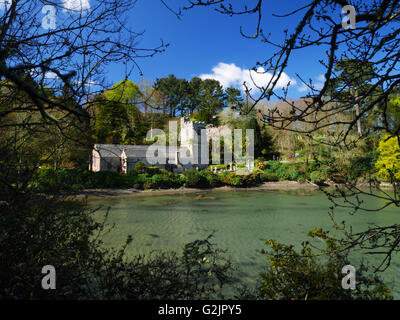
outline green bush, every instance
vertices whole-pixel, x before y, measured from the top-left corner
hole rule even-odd
[[[288,180],[289,178],[288,166],[285,164],[281,164],[281,165],[276,172],[280,180]]]
[[[261,249],[261,253],[267,255],[268,269],[260,275],[261,279],[256,298],[271,300],[347,300],[353,299],[372,300],[389,300],[393,299],[390,288],[376,275],[368,273],[368,268],[364,265],[357,266],[357,284],[355,290],[343,290],[341,283],[343,266],[353,264],[349,260],[349,249],[344,248],[327,233],[320,229],[315,229],[308,234],[312,237],[325,239],[326,247],[314,254],[308,241],[303,241],[301,251],[296,251],[293,245],[286,245],[270,239],[265,242],[271,249],[267,251]],[[323,252],[324,259],[321,259],[321,252]]]
[[[144,173],[145,168],[147,167],[145,163],[141,161],[139,162],[135,165],[135,171],[139,174]]]
[[[277,174],[276,173],[264,172],[265,173],[261,174],[261,181],[264,182],[274,182],[279,181],[279,178]]]
[[[29,185],[31,189],[42,191],[56,190],[63,191],[78,191],[83,189],[96,188],[130,187],[134,180],[134,176],[130,175],[125,175],[110,171],[92,172],[87,170],[75,169],[61,169],[57,170],[51,169],[41,169],[33,176]]]
[[[132,177],[136,177],[137,176],[137,172],[134,170],[130,170],[130,172],[129,170],[127,174],[126,172],[126,175]]]
[[[219,175],[215,174],[214,174],[210,171],[206,169],[199,172],[199,173],[203,180],[204,181],[206,182],[206,186],[209,187],[217,187],[221,185],[220,178],[219,180]]]
[[[139,189],[144,189],[144,185],[147,180],[147,178],[146,174],[139,174],[135,179],[133,186],[134,188]]]
[[[145,167],[144,170],[144,172],[148,174],[149,176],[153,176],[154,175],[159,174],[161,173],[161,169],[157,167]]]
[[[153,185],[151,180],[147,180],[143,183],[143,187],[141,187],[145,190],[148,190],[153,188]]]
[[[288,179],[292,181],[296,181],[298,178],[300,174],[296,167],[294,166],[292,166],[289,170],[288,175]]]
[[[268,170],[272,172],[276,172],[281,168],[282,164],[278,161],[272,160],[273,161],[268,161],[266,165],[266,170]]]
[[[221,174],[220,179],[221,182],[226,185],[232,185],[232,179],[237,175],[233,172],[226,171]]]
[[[241,187],[245,186],[245,178],[244,180],[243,176],[237,175],[233,177],[232,177],[230,186],[231,185],[237,187]]]
[[[306,179],[304,175],[299,175],[297,178],[297,182],[302,183],[306,182]]]
[[[184,172],[185,180],[185,186],[188,187],[203,187],[207,186],[207,181],[204,177],[204,176],[199,173],[200,172],[194,169],[189,169],[191,170],[187,170]]]
[[[178,188],[184,185],[185,183],[185,177],[179,174],[175,173],[170,173],[169,175],[169,179],[173,188]]]
[[[243,176],[244,184],[247,186],[255,186],[261,183],[261,176],[260,171],[262,172],[261,170],[257,169],[258,170],[254,170],[252,174]]]
[[[151,177],[152,188],[159,188],[163,189],[167,188],[174,187],[173,183],[168,174],[157,174]]]
[[[164,169],[160,169],[160,173],[162,174],[169,175],[170,173],[168,170]]]
[[[318,170],[315,171],[314,171],[310,174],[310,178],[312,182],[316,184],[320,184],[324,182],[324,180],[325,180],[322,172]]]

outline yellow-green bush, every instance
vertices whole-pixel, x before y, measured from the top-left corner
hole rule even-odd
[[[399,142],[397,137],[390,137],[390,135],[386,135],[380,142],[378,147],[379,157],[375,165],[377,171],[377,175],[381,178],[385,180],[391,180],[391,177],[396,180],[400,180],[400,151]]]

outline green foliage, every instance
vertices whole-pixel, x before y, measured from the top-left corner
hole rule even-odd
[[[114,84],[114,85],[111,89],[106,92],[106,96],[108,100],[116,102],[121,102],[125,104],[133,104],[137,101],[134,101],[141,96],[141,93],[138,85],[129,80],[123,80],[118,83]]]
[[[185,177],[177,173],[170,173],[169,176],[170,182],[171,180],[171,184],[174,188],[178,188],[184,185],[185,183]]]
[[[151,188],[156,189],[158,188],[163,189],[175,187],[177,187],[177,186],[168,174],[156,174],[151,177]]]
[[[94,99],[93,104],[95,117],[92,121],[93,137],[96,143],[139,144],[143,143],[147,132],[150,128],[152,124],[146,114],[141,113],[139,109],[140,105],[139,100],[143,95],[138,85],[127,79],[116,84],[104,93],[97,95]],[[152,116],[152,121],[155,119]],[[156,120],[159,118],[157,115]]]
[[[375,166],[377,170],[377,175],[381,178],[387,181],[391,181],[393,180],[400,181],[400,151],[399,142],[397,137],[393,137],[389,135],[385,135],[379,143],[378,151],[380,156],[376,162]]]
[[[310,179],[313,183],[317,184],[320,184],[324,182],[325,181],[323,172],[319,170],[315,170],[317,171],[313,171],[310,175]]]
[[[298,173],[296,168],[289,164],[285,163],[281,163],[278,161],[268,161],[266,167],[267,168],[263,171],[266,173],[274,173],[279,179],[280,180],[297,180]]]
[[[237,175],[233,172],[226,171],[221,174],[220,179],[221,182],[226,185],[232,185],[232,179]]]
[[[143,173],[145,171],[146,165],[144,162],[140,161],[141,162],[136,163],[135,167],[135,171],[139,174]]]
[[[134,181],[133,187],[137,189],[144,189],[144,185],[147,181],[147,177],[146,174],[138,174]]]
[[[33,190],[44,191],[78,191],[84,189],[103,188],[126,187],[131,187],[136,178],[136,174],[125,175],[110,171],[92,172],[87,170],[77,169],[61,169],[57,170],[53,169],[40,169],[33,176],[28,186]]]
[[[337,240],[327,233],[319,228],[310,232],[309,236],[322,240],[327,247],[321,251],[322,257],[313,253],[311,245],[308,241],[302,243],[302,248],[299,253],[295,250],[293,245],[285,245],[271,239],[265,243],[271,248],[267,252],[263,250],[260,252],[267,255],[268,267],[267,271],[261,274],[261,283],[259,287],[258,298],[264,299],[309,300],[377,299],[394,299],[390,294],[390,290],[382,281],[378,276],[367,273],[368,269],[364,264],[356,268],[357,281],[355,290],[344,290],[341,285],[343,276],[342,271],[343,266],[351,264],[348,257],[349,252],[345,250],[338,250],[341,248]]]
[[[268,170],[272,172],[275,172],[279,170],[281,166],[281,163],[278,161],[268,161],[267,163],[266,170]]]
[[[244,181],[243,176],[237,175],[235,175],[235,177],[234,175],[230,181],[230,185],[237,187],[241,187],[244,186]]]
[[[150,176],[157,175],[155,174],[160,174],[161,172],[160,168],[156,167],[145,167],[144,171]]]
[[[288,174],[288,179],[292,181],[296,181],[298,178],[300,174],[296,167],[294,166],[293,166],[289,169]]]
[[[277,174],[276,173],[264,172],[261,176],[261,181],[264,182],[274,182],[279,181],[279,178]]]
[[[235,103],[239,104],[241,100],[240,93],[237,89],[229,88],[225,93],[221,85],[217,80],[209,79],[202,80],[198,77],[195,77],[189,81],[185,79],[178,79],[172,74],[167,77],[157,79],[154,87],[165,96],[166,104],[169,109],[169,116],[172,118],[176,116],[193,115],[196,120],[217,125],[218,123],[217,113],[223,109],[227,104]]]
[[[207,181],[205,177],[199,173],[200,172],[194,169],[189,169],[191,170],[187,170],[184,172],[185,180],[185,186],[188,187],[196,188],[197,187],[203,187],[207,186]]]
[[[356,156],[350,159],[350,164],[349,169],[347,175],[350,180],[355,180],[365,175],[370,174],[374,172],[375,165],[377,158],[377,154],[374,152],[369,152],[365,154],[360,156]]]
[[[31,189],[43,191],[56,190],[69,192],[97,188],[131,188],[144,189],[177,188],[183,186],[195,188],[209,188],[218,187],[224,185],[238,187],[248,187],[255,186],[263,182],[271,182],[286,179],[303,182],[309,178],[308,174],[300,169],[294,164],[282,164],[277,161],[268,162],[265,171],[255,168],[251,174],[243,175],[238,175],[234,172],[226,171],[220,174],[214,174],[208,169],[200,171],[193,169],[184,171],[183,175],[169,172],[167,170],[156,167],[147,167],[144,162],[138,162],[134,169],[125,174],[121,174],[111,171],[91,172],[85,169],[44,169],[38,170],[31,180],[29,185]],[[316,183],[323,182],[327,175],[324,171],[328,170],[327,167],[321,166],[311,174],[311,180]],[[221,168],[226,168],[224,164]]]
[[[305,183],[307,180],[307,178],[303,175],[299,175],[297,178],[297,182],[301,183]]]
[[[221,182],[218,175],[211,172],[207,170],[203,170],[199,172],[200,176],[202,176],[206,181],[207,186],[211,188],[213,188],[217,187],[221,185]]]

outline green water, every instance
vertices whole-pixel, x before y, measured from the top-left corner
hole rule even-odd
[[[108,221],[116,226],[104,239],[107,246],[120,247],[130,233],[133,237],[133,241],[129,248],[128,255],[143,254],[160,249],[181,250],[185,244],[191,241],[204,238],[211,233],[214,233],[213,241],[219,248],[228,249],[233,260],[240,268],[238,276],[242,283],[252,285],[256,283],[258,274],[264,269],[266,264],[265,257],[258,252],[265,247],[265,240],[271,238],[289,244],[298,244],[307,239],[306,233],[317,226],[331,230],[332,223],[328,214],[331,203],[323,193],[318,191],[273,191],[240,190],[236,191],[221,191],[171,195],[155,195],[139,197],[109,198],[89,201],[91,206],[104,206],[97,214],[102,215],[107,207],[111,207]],[[347,210],[343,209],[334,211],[338,222],[345,220],[356,231],[364,230],[369,224],[386,225],[397,223],[400,209],[392,207],[379,212],[360,212],[355,215],[349,215]],[[382,276],[394,290],[395,297],[400,299],[400,285],[395,281],[400,273],[400,256],[394,256],[391,266]],[[372,208],[378,207],[384,203],[376,198],[366,200],[367,207]],[[365,258],[372,263],[377,262],[377,256],[366,256]],[[203,195],[206,199],[200,199],[199,194]]]

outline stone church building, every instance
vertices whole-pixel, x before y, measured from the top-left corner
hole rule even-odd
[[[166,146],[166,163],[159,163],[155,164],[157,155],[156,153],[153,158],[149,149],[151,145],[126,145],[104,144],[95,144],[91,156],[90,170],[95,172],[100,171],[113,171],[126,173],[134,169],[137,162],[143,162],[150,166],[155,166],[172,171],[181,172],[188,169],[197,168],[200,170],[206,168],[208,164],[201,164],[200,151],[197,152],[197,164],[184,164],[179,161],[180,157],[179,152],[180,148],[177,146]],[[181,118],[180,145],[187,150],[187,156],[193,154],[201,144],[201,129],[206,129],[204,122],[192,121],[186,118]]]

